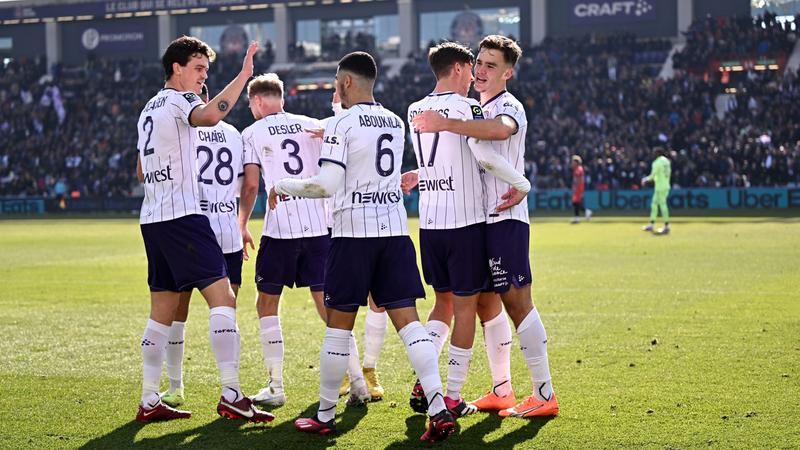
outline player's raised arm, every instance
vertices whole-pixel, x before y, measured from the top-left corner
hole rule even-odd
[[[505,140],[517,132],[518,128],[517,122],[509,116],[505,115],[499,115],[493,119],[483,120],[471,120],[464,118],[460,119],[454,118],[446,118],[436,111],[430,110],[417,115],[412,120],[412,125],[417,132],[424,133],[433,133],[446,131],[482,140]]]
[[[207,104],[196,108],[191,113],[189,118],[191,126],[213,126],[226,117],[237,101],[248,80],[253,74],[254,66],[253,59],[254,55],[258,49],[258,43],[254,40],[248,47],[240,73],[216,96]]]

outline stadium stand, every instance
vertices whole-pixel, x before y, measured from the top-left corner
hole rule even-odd
[[[795,44],[796,33],[768,14],[761,17],[704,19],[695,21],[688,32],[686,47],[672,57],[676,72],[672,80],[657,77],[673,45],[668,39],[641,39],[628,35],[547,38],[539,45],[526,49],[510,88],[524,103],[529,119],[526,171],[538,189],[570,187],[570,156],[582,155],[588,176],[587,189],[637,189],[640,178],[648,172],[653,146],[664,146],[672,152],[674,185],[684,187],[800,186],[800,81],[795,71],[745,69],[724,80],[713,66],[726,59],[769,57],[786,61]],[[135,116],[147,98],[164,83],[158,61],[110,61],[91,59],[81,67],[55,66],[49,73],[43,58],[19,59],[0,65],[0,196],[128,196],[137,194],[138,183],[133,170],[136,154]],[[403,117],[410,102],[426,94],[435,84],[423,54],[412,55],[396,77],[381,80],[376,87],[376,99]],[[330,115],[328,90],[298,92],[287,98],[286,110],[320,118]],[[212,95],[240,69],[240,58],[222,55],[212,66],[208,82]],[[355,36],[349,41],[325,43],[323,57],[331,58],[358,45],[373,46],[368,36]],[[241,130],[253,120],[242,102],[227,120]],[[270,46],[256,60],[256,72],[267,72],[274,59]],[[406,167],[414,165],[413,152],[406,152]],[[721,112],[715,102],[723,94],[725,108]]]

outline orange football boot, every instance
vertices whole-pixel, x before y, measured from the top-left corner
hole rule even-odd
[[[544,401],[539,399],[532,395],[526,398],[525,400],[513,407],[502,410],[498,413],[502,417],[520,417],[522,418],[537,417],[556,416],[559,411],[559,406],[554,392],[548,401]]]

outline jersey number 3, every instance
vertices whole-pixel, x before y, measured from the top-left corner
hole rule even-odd
[[[295,175],[300,174],[303,170],[303,162],[299,155],[300,148],[299,144],[295,141],[291,139],[285,139],[281,144],[281,149],[286,151],[289,147],[293,147],[293,151],[288,152],[290,157],[297,162],[297,167],[294,169],[288,161],[283,164],[285,169],[288,174]]]

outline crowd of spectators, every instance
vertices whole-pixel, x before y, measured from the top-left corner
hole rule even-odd
[[[755,57],[762,58],[772,58],[788,54],[793,48],[798,32],[797,26],[800,25],[800,13],[791,21],[778,20],[776,15],[767,12],[759,17],[744,16],[736,17],[707,17],[693,22],[686,34],[686,47],[674,55],[673,61],[676,68],[697,72],[705,71],[713,60],[718,62],[743,59]]]
[[[639,180],[648,173],[654,146],[668,148],[673,168],[673,186],[690,187],[800,185],[800,79],[794,71],[743,71],[723,85],[718,73],[704,74],[679,68],[670,80],[657,77],[672,44],[666,40],[638,40],[633,35],[619,34],[605,37],[550,38],[526,50],[508,87],[524,104],[529,121],[526,143],[526,171],[537,188],[568,188],[571,182],[570,157],[575,154],[582,156],[587,172],[587,189],[639,189]],[[91,60],[79,67],[56,67],[49,71],[41,58],[0,63],[0,196],[122,196],[135,195],[138,184],[134,174],[137,135],[135,124],[145,102],[163,85],[163,71],[158,61]],[[376,85],[376,99],[403,118],[409,104],[430,92],[435,82],[423,54],[413,56],[394,78],[383,77]],[[683,55],[707,55],[727,46],[716,42],[716,36],[728,36],[721,24],[729,24],[747,36],[744,20],[713,20],[694,23]],[[330,91],[314,91],[286,97],[286,110],[321,118],[330,116]],[[212,66],[207,83],[213,97],[241,68],[240,56],[221,56]],[[793,30],[778,27],[773,19],[750,20],[756,41],[766,29],[775,43],[792,39]],[[226,121],[241,129],[253,122],[245,101],[239,102]],[[272,55],[257,57],[256,72],[268,71]],[[408,169],[415,164],[413,152],[408,150],[403,164]],[[721,112],[716,98],[727,91]],[[744,43],[736,51],[762,48]],[[770,44],[770,48],[786,49],[784,44]],[[693,38],[692,32],[715,39]]]

